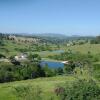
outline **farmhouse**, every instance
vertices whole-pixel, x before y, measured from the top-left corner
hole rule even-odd
[[[15,60],[19,60],[17,61],[23,60],[27,60],[27,54],[25,53],[23,53],[17,56],[15,56]]]

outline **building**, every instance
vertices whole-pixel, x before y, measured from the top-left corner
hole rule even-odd
[[[17,56],[15,56],[15,60],[19,60],[17,61],[23,60],[27,60],[27,56],[28,57],[26,53],[23,53]]]

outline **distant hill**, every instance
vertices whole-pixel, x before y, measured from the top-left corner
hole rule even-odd
[[[87,38],[94,38],[94,36],[87,36],[75,35],[71,35],[69,36],[65,34],[55,33],[42,33],[38,34],[32,34],[30,35],[41,37],[47,37],[52,38],[65,39],[69,40],[70,38],[71,40],[75,39],[84,38],[82,39]]]
[[[83,39],[89,40],[90,38],[90,40],[95,38],[92,36],[81,36],[77,35],[67,36],[66,34],[54,33],[13,33],[15,34],[9,33],[11,34],[5,34],[5,36],[7,36],[11,35],[12,36],[13,35],[17,37],[21,37],[17,39],[27,42],[29,41],[32,42],[32,41],[35,42],[37,41],[43,43],[50,43],[57,44],[64,43],[69,41],[82,39],[85,40]]]
[[[41,33],[39,34],[33,34],[33,36],[45,37],[56,38],[67,38],[67,36],[63,34],[55,33]]]

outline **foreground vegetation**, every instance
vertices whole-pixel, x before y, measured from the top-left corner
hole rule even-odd
[[[40,97],[42,100],[66,100],[66,99],[60,99],[63,98],[63,96],[65,95],[65,92],[62,89],[67,89],[66,92],[71,93],[68,96],[69,99],[67,99],[67,100],[70,100],[71,97],[74,97],[76,95],[78,96],[78,100],[84,100],[84,98],[81,96],[84,95],[84,93],[88,96],[85,97],[86,99],[85,100],[99,100],[100,99],[100,84],[98,83],[98,81],[92,81],[92,80],[90,80],[91,78],[88,77],[86,75],[85,76],[81,76],[76,78],[77,77],[72,75],[72,76],[57,76],[57,77],[52,77],[52,78],[39,78],[39,79],[34,79],[34,80],[26,80],[27,81],[13,82],[13,83],[4,83],[4,84],[0,84],[0,90],[2,91],[0,92],[0,100],[33,100],[34,97],[34,100],[40,100]],[[82,84],[82,88],[83,90],[80,90],[80,88]],[[90,96],[93,96],[95,92],[95,96],[94,97],[90,97]],[[72,87],[69,86],[73,86],[74,88],[73,88],[74,90],[71,89]],[[76,99],[73,99],[73,100],[77,100],[77,97],[75,97]],[[81,80],[84,80],[84,81],[82,81],[83,83],[81,83]],[[89,84],[88,81],[91,81]],[[87,90],[85,89],[86,88],[90,90]],[[78,93],[80,93],[79,96],[78,96]],[[92,99],[88,99],[88,97]],[[60,91],[57,90],[61,89]],[[68,89],[71,89],[71,91],[69,90]],[[77,85],[74,87],[74,85]],[[75,90],[75,87],[76,87],[76,90]],[[72,93],[74,93],[72,96]],[[77,82],[79,82],[78,84]],[[95,84],[97,84],[96,86]],[[97,97],[95,98],[95,96]],[[84,93],[83,93],[84,90]],[[83,84],[85,84],[83,85]],[[73,91],[71,92],[71,91]],[[75,93],[77,93],[75,94]],[[62,95],[60,96],[60,95]],[[80,82],[79,82],[80,81]],[[45,85],[44,85],[45,84]],[[73,84],[73,85],[72,85]],[[69,92],[68,91],[69,91]],[[90,92],[89,91],[90,91]],[[88,94],[87,94],[88,93]],[[93,94],[93,95],[92,94]],[[31,97],[32,97],[32,98]],[[97,98],[97,99],[96,99]]]

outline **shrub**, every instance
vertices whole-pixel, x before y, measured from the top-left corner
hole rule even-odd
[[[0,58],[6,58],[6,56],[2,54],[0,54]]]
[[[65,91],[55,92],[60,98],[60,100],[100,100],[100,87],[92,80],[86,81],[88,80],[80,80],[76,81],[69,86],[67,83],[67,86],[60,88],[62,87],[58,87],[58,90],[62,90],[62,89]]]
[[[100,80],[100,64],[94,64],[93,67],[93,75],[99,82]]]

